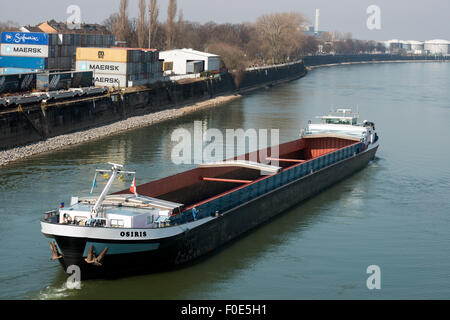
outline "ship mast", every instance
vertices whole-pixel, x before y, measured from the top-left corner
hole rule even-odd
[[[107,173],[111,172],[111,176],[108,181],[102,192],[94,205],[91,210],[91,216],[92,218],[97,217],[99,208],[100,208],[109,191],[114,180],[118,174],[135,174],[135,172],[122,171],[123,165],[112,163],[107,163],[113,166],[110,170],[98,170],[97,168],[96,172],[105,173]]]

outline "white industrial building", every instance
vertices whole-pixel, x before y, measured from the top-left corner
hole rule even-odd
[[[409,40],[408,42],[410,45],[410,49],[412,53],[417,54],[423,54],[424,52],[424,42],[420,41],[413,40]]]
[[[195,61],[204,61],[204,71],[214,71],[220,69],[220,56],[214,54],[183,48],[185,49],[177,49],[165,51],[161,51],[159,55],[160,59],[162,59],[166,62],[173,62],[173,66],[172,73],[175,74],[182,75],[187,74],[187,63]]]
[[[424,46],[424,50],[434,55],[449,55],[450,53],[449,49],[450,45],[450,41],[438,39],[433,39],[435,40],[431,40],[425,41]]]

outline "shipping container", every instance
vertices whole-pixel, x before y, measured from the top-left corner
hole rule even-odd
[[[34,69],[20,68],[16,68],[13,67],[9,68],[0,68],[0,74],[14,74],[29,73],[42,72],[42,70]]]
[[[78,47],[82,45],[82,35],[80,34],[75,34],[74,36],[74,40],[73,45],[76,47]]]
[[[54,46],[58,45],[58,34],[49,34],[49,45]]]
[[[2,42],[0,51],[2,56],[10,56],[31,57],[48,57],[49,49],[48,45],[38,45],[16,44],[3,44]]]
[[[127,77],[124,75],[99,74],[98,74],[95,74],[94,79],[94,85],[97,86],[120,87],[127,87]]]
[[[48,65],[48,58],[23,57],[4,56],[0,56],[0,67],[6,68],[9,67],[25,68],[34,69],[46,69]]]
[[[76,52],[76,56],[77,60],[84,61],[98,61],[121,62],[125,62],[132,61],[132,59],[129,59],[129,55],[132,55],[132,52],[125,49],[97,48],[77,48]]]
[[[126,75],[129,71],[131,74],[133,69],[131,63],[119,62],[115,62],[93,61],[80,61],[76,60],[76,71],[92,71],[95,73],[105,74],[109,74]]]
[[[2,32],[1,37],[1,43],[10,44],[17,44],[38,45],[49,45],[49,37],[47,33],[15,32]]]

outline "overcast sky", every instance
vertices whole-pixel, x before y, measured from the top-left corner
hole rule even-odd
[[[182,8],[185,20],[201,22],[213,21],[217,23],[255,21],[257,17],[267,13],[297,11],[302,13],[313,22],[316,8],[320,8],[320,30],[328,31],[351,32],[354,38],[362,39],[385,40],[396,38],[406,40],[450,39],[450,0],[320,0],[178,0],[178,7]],[[69,15],[66,11],[69,5],[78,5],[81,10],[82,21],[91,23],[95,22],[99,23],[118,10],[120,0],[0,0],[0,21],[12,20],[22,25],[29,24],[33,25],[46,20],[54,19],[60,21],[65,21]],[[380,8],[381,30],[368,30],[367,23],[369,16],[366,12],[370,5],[376,5]],[[131,17],[137,17],[138,0],[129,0],[129,13]],[[160,8],[160,21],[165,20],[168,0],[158,0]]]

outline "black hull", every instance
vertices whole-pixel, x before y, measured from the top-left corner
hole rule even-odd
[[[87,241],[94,241],[113,244],[115,241],[105,241],[47,235],[47,237],[55,239],[64,256],[59,260],[65,271],[70,264],[80,266],[82,279],[115,277],[162,271],[184,264],[217,248],[275,216],[311,197],[334,184],[362,169],[374,158],[378,147],[376,147],[317,171],[298,180],[293,181],[242,205],[225,212],[221,216],[182,234],[168,238],[152,240],[146,243],[160,243],[156,250],[137,253],[116,254],[106,255],[102,262],[102,266],[95,266],[84,261],[83,255]]]

